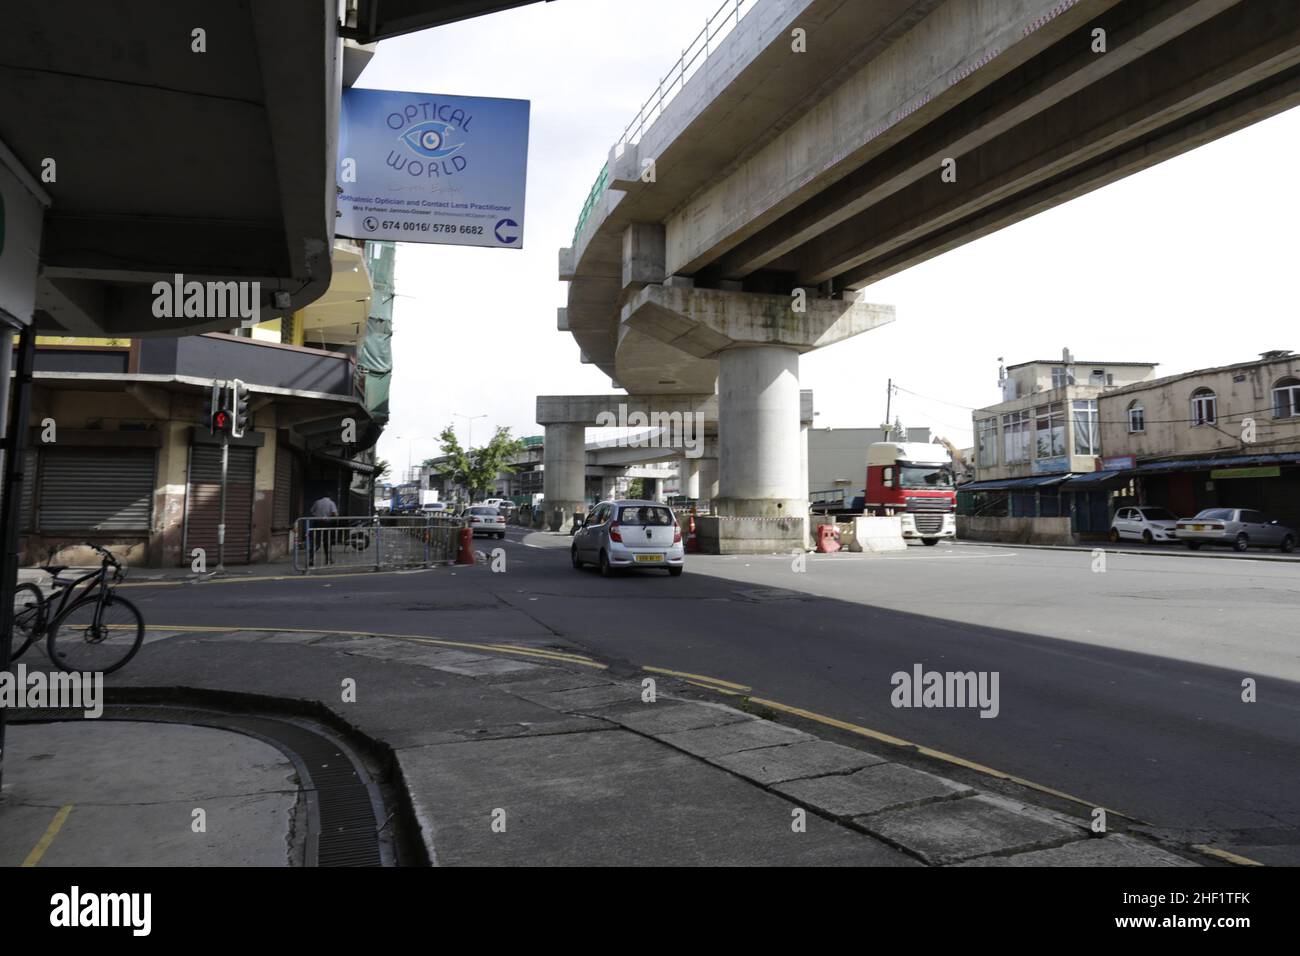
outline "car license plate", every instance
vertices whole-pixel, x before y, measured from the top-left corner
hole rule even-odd
[[[659,554],[639,554],[634,557],[637,562],[654,563],[658,563],[663,561],[663,555]]]
[[[1192,530],[1199,531],[1206,530],[1206,525],[1197,524],[1192,526]]]

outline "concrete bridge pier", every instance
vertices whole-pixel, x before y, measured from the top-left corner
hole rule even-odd
[[[719,356],[719,436],[720,454],[719,493],[711,508],[718,515],[777,518],[802,515],[808,501],[801,487],[800,447],[801,437],[798,353],[793,349],[780,346],[741,346],[725,350]]]
[[[585,484],[586,464],[585,425],[580,423],[553,423],[545,425],[544,442],[543,507],[541,511],[545,525],[549,530],[568,532],[572,527],[574,514],[585,509]]]
[[[799,356],[894,321],[894,308],[864,303],[856,292],[836,298],[818,298],[801,288],[784,295],[745,292],[736,288],[696,288],[690,280],[673,277],[663,284],[648,285],[631,295],[621,312],[623,326],[698,358],[716,360],[718,371],[718,428],[719,466],[717,496],[710,495],[712,515],[699,527],[702,549],[719,553],[760,553],[806,547],[808,531],[807,427],[812,422],[811,393],[800,391]]]

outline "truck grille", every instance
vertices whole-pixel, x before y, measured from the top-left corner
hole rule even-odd
[[[907,497],[905,501],[906,511],[911,512],[934,512],[945,513],[951,510],[951,499],[936,497]]]
[[[925,534],[939,533],[943,530],[944,517],[942,513],[913,513],[913,523],[918,533]]]

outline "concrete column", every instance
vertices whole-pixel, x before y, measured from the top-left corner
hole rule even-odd
[[[700,501],[704,503],[712,503],[718,496],[719,459],[715,457],[703,457],[698,459],[699,469],[699,493]]]
[[[683,457],[678,460],[679,494],[694,500],[698,500],[700,496],[701,485],[700,478],[701,472],[700,465],[701,459],[694,459]]]
[[[759,517],[803,517],[807,511],[807,498],[801,463],[800,442],[801,434],[798,353],[794,348],[768,345],[729,348],[719,354],[719,427],[720,461],[719,496],[713,509],[721,515]]]
[[[585,509],[585,481],[586,461],[584,424],[559,423],[545,425],[543,456],[544,467],[543,486],[544,493],[543,510],[547,527],[554,531],[569,531],[572,525],[573,513]]]
[[[616,483],[617,475],[606,473],[601,479],[601,496],[602,500],[608,500],[613,498],[616,493]]]

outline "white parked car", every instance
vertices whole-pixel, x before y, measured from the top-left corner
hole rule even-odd
[[[1145,506],[1131,506],[1118,509],[1113,519],[1110,531],[1110,540],[1137,539],[1149,544],[1160,542],[1171,542],[1177,539],[1176,528],[1177,518],[1164,508]]]
[[[473,534],[482,534],[504,538],[506,534],[506,521],[497,508],[484,505],[475,505],[465,510],[464,515]]]
[[[587,516],[582,526],[575,532],[571,550],[571,561],[576,570],[589,563],[596,565],[604,576],[608,577],[618,568],[648,568],[665,569],[674,577],[681,575],[684,569],[684,546],[681,528],[672,510],[661,503],[643,500],[614,500],[600,503]]]

